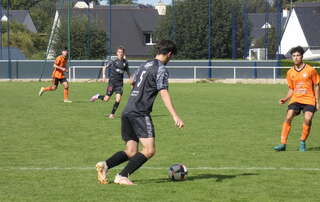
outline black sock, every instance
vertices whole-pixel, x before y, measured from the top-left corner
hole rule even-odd
[[[100,95],[99,94],[98,99],[104,100],[105,95],[104,97],[104,95]]]
[[[111,114],[115,114],[116,111],[120,103],[119,102],[115,102],[113,106],[113,108]]]
[[[124,151],[120,151],[116,153],[108,159],[107,158],[106,163],[109,169],[118,165],[128,160],[128,157]]]
[[[130,175],[144,164],[148,159],[149,158],[145,157],[142,153],[138,153],[132,157],[129,161],[127,165],[119,174],[124,177],[128,177]]]

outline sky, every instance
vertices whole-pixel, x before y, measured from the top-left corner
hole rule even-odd
[[[149,4],[154,5],[154,4],[159,2],[159,0],[138,0],[138,3],[145,4]],[[170,4],[172,0],[162,0],[163,3]],[[101,2],[102,4],[106,2],[108,2],[108,0],[102,0]]]
[[[154,5],[154,4],[159,2],[159,0],[138,0],[138,3],[145,4],[149,4]],[[171,2],[171,0],[162,0],[163,3],[170,4]]]

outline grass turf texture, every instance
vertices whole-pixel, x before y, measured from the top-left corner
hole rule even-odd
[[[110,112],[113,102],[105,103],[99,102],[91,103],[87,100],[97,92],[104,92],[104,83],[71,83],[70,93],[71,104],[62,102],[63,94],[61,86],[57,91],[46,93],[41,97],[37,97],[38,89],[50,83],[25,83],[1,82],[0,87],[1,98],[0,133],[0,201],[210,201],[320,201],[319,185],[320,170],[299,170],[299,168],[320,168],[319,161],[320,139],[319,113],[315,116],[311,133],[307,145],[309,150],[305,152],[297,152],[302,122],[301,115],[294,120],[286,152],[273,152],[272,147],[279,143],[281,126],[287,105],[280,106],[276,101],[287,93],[286,85],[205,84],[170,84],[170,91],[177,109],[186,125],[182,130],[175,128],[172,120],[159,97],[154,106],[153,119],[156,129],[157,155],[130,177],[138,186],[126,187],[113,184],[101,185],[96,183],[95,163],[124,148],[120,136],[120,123],[119,114],[126,102],[130,86],[126,86],[124,96],[115,120],[105,119],[104,114]],[[189,180],[182,182],[171,182],[167,180],[167,168],[174,163],[184,163],[188,168],[209,167],[215,168],[232,167],[235,169],[189,169]],[[111,180],[120,169],[112,169],[110,173]],[[51,168],[37,170],[20,168]],[[275,168],[269,171],[258,168]],[[278,168],[294,168],[291,170],[283,170]],[[257,169],[244,169],[256,166]],[[158,169],[148,169],[147,167],[160,168]]]

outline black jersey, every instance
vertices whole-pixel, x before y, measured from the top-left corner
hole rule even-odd
[[[123,85],[123,80],[124,74],[126,71],[129,75],[129,68],[127,60],[123,59],[124,60],[119,60],[118,58],[115,60],[110,60],[105,62],[105,66],[108,68],[110,68],[110,71],[109,84],[118,85],[116,84]]]
[[[169,75],[168,71],[162,63],[159,60],[155,59],[145,63],[134,73],[133,78],[134,84],[127,104],[122,114],[127,114],[131,115],[140,116],[149,115],[152,111],[153,104],[156,97],[159,91],[163,89],[168,89],[168,79]]]

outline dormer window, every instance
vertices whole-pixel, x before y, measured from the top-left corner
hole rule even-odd
[[[145,34],[144,32],[144,37],[145,45],[155,45],[155,43],[153,41],[153,34],[150,32],[146,32]]]
[[[267,22],[260,28],[263,29],[269,29],[273,27]]]

